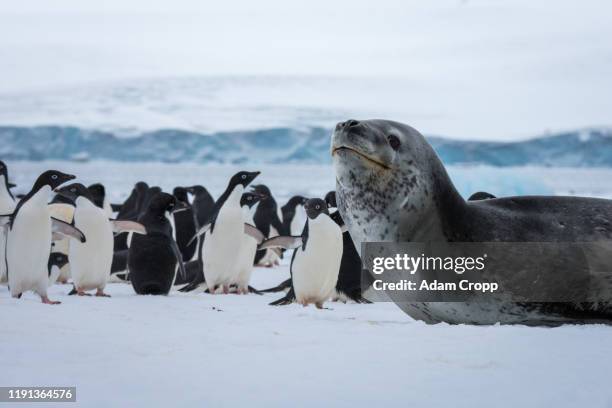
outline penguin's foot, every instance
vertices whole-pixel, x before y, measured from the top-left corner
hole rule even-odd
[[[223,292],[224,294],[228,294],[229,292],[229,285],[225,284],[223,286]]]
[[[316,302],[315,305],[317,309],[323,309],[323,303],[321,302]]]
[[[91,294],[87,293],[82,289],[77,289],[77,295],[80,296],[91,296]]]
[[[104,293],[104,291],[100,289],[99,288],[95,294],[96,297],[112,297],[108,294]]]
[[[54,301],[50,300],[47,296],[41,296],[41,300],[43,304],[56,305],[62,303],[59,301]]]

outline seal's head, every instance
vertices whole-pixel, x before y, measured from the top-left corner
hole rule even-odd
[[[411,240],[415,237],[406,232],[415,230],[415,225],[434,207],[436,198],[435,192],[441,184],[447,184],[454,190],[440,160],[422,135],[410,126],[398,122],[383,120],[372,120],[358,121],[353,119],[337,124],[332,138],[331,151],[336,174],[338,207],[356,243],[367,241],[402,241]]]

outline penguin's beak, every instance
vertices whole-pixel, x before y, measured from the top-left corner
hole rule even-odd
[[[8,185],[8,187],[9,189],[17,187],[17,185],[13,183],[9,182]]]

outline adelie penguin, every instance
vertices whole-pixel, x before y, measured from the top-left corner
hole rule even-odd
[[[254,216],[255,227],[263,233],[266,238],[269,238],[283,234],[283,226],[278,213],[277,204],[270,190],[266,185],[261,184],[253,186],[253,192],[264,195],[268,198],[258,206]],[[254,261],[255,265],[267,266],[269,267],[279,263],[280,255],[278,251],[271,248],[257,252]]]
[[[147,235],[134,235],[130,247],[128,257],[128,268],[130,272],[130,281],[137,294],[167,295],[176,279],[177,270],[185,280],[186,273],[180,251],[173,237],[172,227],[169,218],[174,211],[182,208],[183,204],[177,201],[175,197],[169,194],[161,192],[152,197],[147,208],[137,221],[147,229]]]
[[[47,297],[48,277],[48,262],[51,249],[52,234],[64,234],[75,238],[82,243],[86,241],[85,235],[80,231],[71,225],[52,218],[47,205],[52,190],[75,177],[55,170],[49,170],[40,175],[32,188],[17,205],[15,211],[9,216],[0,217],[8,231],[6,250],[6,258],[9,288],[12,296],[19,299],[23,292],[32,290],[40,296],[43,303],[56,304],[61,302],[52,301]]]
[[[87,242],[77,243],[71,243],[69,251],[69,257],[71,265],[71,273],[74,286],[73,292],[81,296],[86,295],[86,291],[96,290],[95,296],[109,296],[103,292],[110,276],[113,253],[113,234],[127,231],[142,234],[146,234],[145,228],[136,222],[124,220],[110,220],[105,210],[94,203],[90,190],[81,183],[72,183],[58,190],[59,195],[69,200],[75,207],[73,218],[73,222],[76,228],[83,232],[87,238]]]
[[[343,251],[342,231],[339,225],[331,218],[325,201],[321,199],[309,199],[305,205],[308,220],[301,236],[281,236],[272,238],[265,241],[260,245],[261,249],[273,247],[278,247],[288,249],[295,249],[292,258],[290,268],[292,287],[284,298],[275,301],[270,305],[285,305],[295,301],[304,306],[313,303],[319,309],[323,308],[323,303],[328,300],[334,295]]]
[[[242,237],[242,243],[239,251],[237,255],[238,259],[236,264],[237,272],[237,277],[234,283],[236,284],[236,290],[238,294],[247,294],[251,291],[258,292],[250,287],[249,284],[253,269],[253,261],[258,244],[263,240],[263,235],[257,239],[245,232]],[[242,195],[240,203],[242,209],[243,223],[253,225],[253,213],[260,200],[264,200],[268,197],[259,194],[247,192]]]
[[[0,214],[12,214],[16,206],[15,200],[10,190],[10,184],[8,180],[8,168],[4,162],[0,161]],[[3,228],[0,232],[0,283],[5,283],[7,279],[6,272],[6,262],[4,261],[6,244],[6,232]]]
[[[261,242],[263,235],[254,226],[244,223],[240,202],[245,188],[261,172],[250,172],[242,171],[237,173],[231,178],[225,191],[216,202],[210,222],[201,228],[193,238],[194,242],[196,237],[204,235],[201,257],[203,264],[204,279],[210,293],[214,294],[217,289],[222,288],[224,293],[228,293],[230,284],[237,280],[237,259],[236,255],[241,249],[245,232]]]

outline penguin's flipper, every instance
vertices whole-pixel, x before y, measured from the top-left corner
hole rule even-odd
[[[277,236],[272,238],[271,238],[264,241],[258,246],[258,250],[261,250],[269,248],[274,248],[295,249],[303,245],[302,236]]]
[[[187,273],[183,262],[182,255],[175,240],[174,239],[170,239],[171,243],[171,247],[173,251],[179,267],[179,273],[183,280],[187,278]]]
[[[77,228],[65,222],[55,218],[51,216],[52,226],[52,233],[56,233],[72,238],[80,240],[81,243],[85,243],[86,239],[85,235]]]
[[[245,223],[244,226],[244,232],[256,240],[258,244],[262,243],[265,239],[265,236],[261,231],[251,224]]]
[[[146,228],[141,224],[137,222],[128,220],[115,220],[111,219],[110,221],[114,234],[118,234],[126,232],[132,232],[144,235],[148,234],[147,233]]]
[[[292,288],[291,287],[292,281],[291,283],[291,278],[289,278],[278,285],[278,286],[266,289],[259,291],[262,293],[273,293],[282,291],[288,289]]]
[[[187,246],[189,246],[200,236],[204,234],[211,228],[212,224],[213,223],[208,223],[198,230],[196,233],[190,240],[187,244]]]
[[[286,294],[286,296],[276,301],[270,303],[269,305],[276,306],[283,305],[287,305],[293,303],[294,300],[295,302],[295,295],[292,287],[292,289]]]

